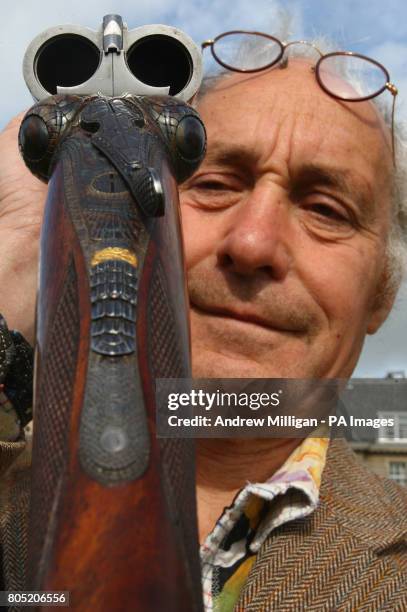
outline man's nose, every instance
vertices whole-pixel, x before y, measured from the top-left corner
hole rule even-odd
[[[251,275],[262,272],[275,280],[282,280],[286,275],[290,267],[291,255],[290,240],[292,239],[288,207],[279,187],[275,186],[266,188],[254,188],[250,194],[229,210],[229,214],[225,223],[223,238],[218,247],[218,262],[224,268],[241,275]]]

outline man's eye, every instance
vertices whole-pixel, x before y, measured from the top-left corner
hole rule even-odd
[[[201,180],[197,181],[190,186],[193,188],[211,191],[223,191],[232,190],[232,186],[226,183],[219,180]]]
[[[321,239],[331,240],[335,240],[339,238],[345,238],[353,234],[358,229],[358,222],[352,210],[344,203],[333,198],[325,201],[323,197],[317,195],[302,200],[299,207],[300,215],[304,225],[310,233]]]
[[[321,203],[316,203],[318,204],[308,205],[307,209],[316,214],[327,219],[346,222],[349,220],[345,212],[343,212],[334,207],[330,205]]]
[[[338,203],[324,202],[313,202],[312,200],[308,202],[306,200],[302,208],[309,213],[315,221],[321,224],[340,226],[347,226],[352,225],[352,216],[346,208]]]
[[[204,175],[192,177],[181,190],[181,194],[184,193],[184,201],[199,208],[210,210],[220,210],[228,208],[236,203],[239,199],[243,190],[242,183],[239,179],[233,175],[220,174],[216,173],[207,173]]]

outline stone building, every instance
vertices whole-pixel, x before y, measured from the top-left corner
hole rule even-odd
[[[346,436],[362,462],[368,465],[370,469],[378,474],[392,479],[402,485],[407,486],[407,380],[403,373],[392,373],[384,379],[357,379],[349,381],[347,388],[342,397],[342,401],[344,414],[355,418],[366,419],[377,419],[373,426],[352,426],[347,428]],[[383,424],[386,419],[387,425]]]

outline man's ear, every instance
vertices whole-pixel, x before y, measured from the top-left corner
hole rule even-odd
[[[400,284],[397,278],[395,279],[393,274],[392,276],[387,268],[383,273],[382,278],[375,296],[368,320],[366,330],[367,334],[371,335],[375,334],[387,318],[393,306]]]

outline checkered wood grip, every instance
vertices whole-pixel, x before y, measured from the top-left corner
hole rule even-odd
[[[46,560],[54,518],[52,510],[62,486],[66,469],[69,459],[69,441],[70,421],[79,339],[79,310],[77,290],[77,276],[73,260],[70,261],[61,295],[49,333],[49,341],[46,354],[36,356],[41,362],[41,376],[35,414],[35,442],[33,450],[33,465],[41,468],[33,470],[33,478],[31,483],[30,528],[28,583],[33,585],[43,573],[42,563]]]
[[[191,584],[191,592],[197,593],[197,586],[200,582],[200,566],[197,553],[199,541],[196,520],[195,471],[195,448],[193,439],[179,439],[163,438],[160,442],[162,480],[171,520],[176,530],[177,538],[185,564],[186,573]],[[173,305],[169,302],[165,276],[162,266],[158,263],[154,271],[150,289],[151,303],[149,322],[149,349],[154,378],[191,378],[188,350],[181,343],[173,310]],[[197,611],[201,605],[198,597],[195,603]]]

